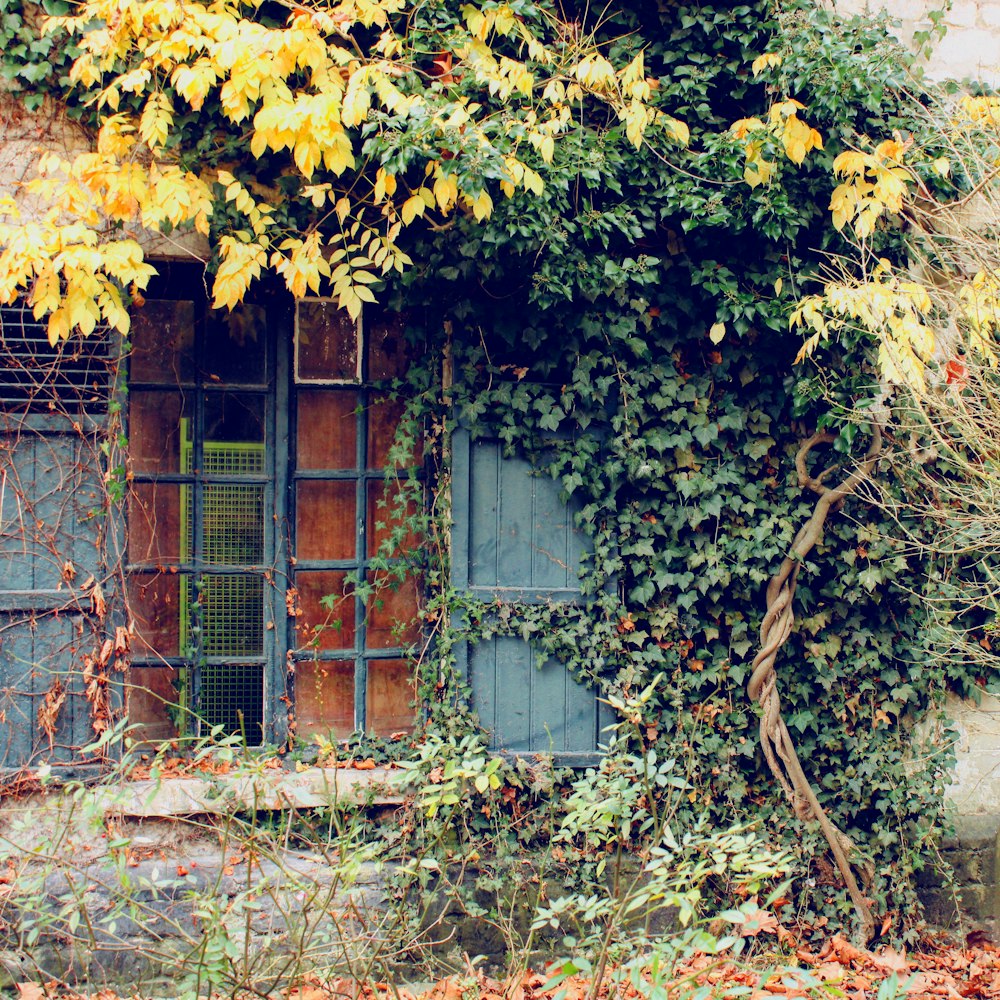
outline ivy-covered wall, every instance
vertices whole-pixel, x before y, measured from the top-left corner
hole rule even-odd
[[[648,744],[678,754],[698,786],[690,801],[691,814],[769,823],[799,851],[807,878],[796,883],[803,914],[848,910],[844,889],[815,828],[803,832],[763,763],[746,686],[765,606],[765,586],[814,504],[798,483],[793,459],[800,441],[820,425],[839,433],[831,458],[848,467],[865,452],[866,440],[837,407],[872,393],[875,381],[859,344],[844,344],[830,374],[792,364],[799,344],[786,330],[789,305],[810,288],[826,253],[842,249],[828,221],[831,159],[862,133],[887,135],[906,121],[893,92],[904,57],[883,26],[843,25],[807,4],[786,5],[777,17],[767,4],[716,8],[672,6],[662,15],[641,8],[608,26],[613,48],[640,45],[618,25],[645,36],[647,66],[693,130],[694,158],[682,164],[579,130],[561,143],[545,200],[501,209],[486,227],[458,224],[414,248],[420,264],[393,294],[400,306],[423,309],[424,330],[451,348],[455,373],[445,415],[530,456],[584,506],[581,522],[595,542],[586,581],[594,603],[581,618],[531,608],[526,635],[608,690],[634,694],[657,676],[657,721],[646,730]],[[779,679],[787,722],[824,805],[857,846],[870,878],[865,892],[901,926],[914,917],[914,874],[932,865],[945,824],[942,794],[953,756],[937,714],[947,691],[970,695],[983,679],[934,659],[920,595],[927,568],[886,541],[892,528],[859,498],[829,519],[823,540],[801,567],[795,633],[779,657]],[[801,114],[824,135],[826,149],[799,168],[786,164],[772,186],[752,189],[742,182],[743,151],[725,127],[788,95],[806,105]],[[749,64],[765,50],[782,55],[781,69],[755,79]],[[465,611],[470,634],[496,629],[484,607]],[[847,381],[848,393],[830,400],[830,385]],[[893,253],[892,233],[881,249]]]
[[[380,294],[410,318],[411,333],[430,347],[393,390],[407,397],[435,464],[426,529],[447,531],[448,428],[497,437],[513,452],[529,457],[583,507],[579,522],[594,544],[585,569],[583,607],[520,609],[519,632],[611,696],[634,695],[655,681],[644,743],[680,760],[694,788],[686,804],[691,818],[764,825],[799,854],[794,900],[801,918],[846,917],[851,905],[817,829],[799,823],[765,765],[758,743],[758,713],[745,694],[770,578],[814,504],[798,483],[793,461],[799,443],[820,426],[836,435],[831,458],[847,466],[865,450],[864,434],[844,414],[876,384],[861,343],[843,343],[825,371],[793,365],[800,338],[787,332],[789,310],[812,287],[828,254],[846,250],[829,221],[832,159],[850,145],[911,126],[903,97],[909,62],[883,22],[841,22],[816,2],[639,3],[610,8],[595,27],[616,66],[642,48],[659,103],[692,129],[689,153],[648,143],[637,151],[609,121],[583,119],[556,143],[543,197],[500,203],[487,223],[459,217],[412,242],[413,268]],[[891,529],[858,497],[831,516],[823,539],[800,567],[796,630],[780,656],[779,676],[787,723],[824,806],[857,847],[869,897],[900,933],[916,919],[915,876],[933,864],[945,824],[943,792],[952,756],[937,715],[946,693],[973,694],[984,678],[932,655],[921,594],[928,569],[892,546]],[[434,652],[418,660],[430,729],[461,734],[473,724],[465,680],[449,669],[453,645],[512,627],[450,591],[446,547],[427,545],[413,559],[429,589]],[[747,148],[731,122],[759,116],[789,98],[825,142],[800,165],[784,156],[777,133],[759,149],[775,169],[770,183],[752,186],[745,176]],[[6,68],[35,94],[46,86],[40,60],[6,45]],[[5,0],[5,39],[24,40],[17,3]],[[435,17],[433,4],[415,10],[410,31]],[[896,253],[896,234],[878,235],[877,250]],[[753,61],[766,52],[779,57],[755,73]]]

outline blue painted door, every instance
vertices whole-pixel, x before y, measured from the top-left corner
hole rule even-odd
[[[517,753],[552,753],[559,762],[584,764],[596,759],[606,715],[594,689],[576,680],[561,661],[540,656],[537,646],[517,634],[518,608],[530,604],[580,602],[579,567],[589,543],[575,523],[578,505],[562,503],[558,483],[536,472],[524,459],[503,457],[502,445],[496,440],[473,439],[461,429],[453,435],[453,582],[458,590],[490,607],[488,613],[502,616],[508,622],[502,633],[486,640],[466,642],[459,650],[473,692],[474,706],[495,750]]]

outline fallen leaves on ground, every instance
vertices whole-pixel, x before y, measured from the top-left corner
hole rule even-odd
[[[817,950],[801,947],[790,953],[759,951],[748,961],[697,953],[678,964],[664,995],[680,1000],[705,987],[705,995],[720,999],[731,996],[756,1000],[811,998],[828,996],[856,1000],[875,999],[881,985],[895,976],[887,995],[908,1000],[1000,1000],[1000,950],[982,933],[973,933],[963,945],[943,940],[911,953],[884,945],[873,949],[859,948],[840,935],[829,936]],[[503,981],[472,970],[467,975],[447,977],[420,991],[389,982],[360,982],[351,978],[322,979],[306,976],[297,984],[272,995],[274,1000],[557,1000],[583,1000],[591,995],[591,981],[581,975],[570,976],[551,986],[547,971],[527,971],[523,976]],[[17,984],[18,1000],[118,1000],[109,990],[93,994],[76,993],[53,981],[40,985],[26,982]],[[642,994],[629,982],[614,984],[612,969],[598,993],[599,1000],[637,1000]],[[759,942],[762,934],[775,932],[765,912],[754,913],[746,931]]]

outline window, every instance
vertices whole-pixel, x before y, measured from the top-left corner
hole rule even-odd
[[[295,599],[294,684],[298,735],[330,730],[342,737],[356,728],[385,735],[411,730],[414,719],[412,681],[403,650],[418,638],[416,582],[410,579],[398,590],[385,589],[365,607],[347,583],[351,578],[377,584],[370,563],[392,529],[393,494],[384,477],[402,406],[378,397],[369,384],[403,374],[406,358],[400,322],[374,323],[365,331],[329,300],[300,301],[296,319],[296,446],[294,479]],[[411,537],[403,547],[417,544]]]
[[[129,381],[129,438],[132,466],[127,545],[130,607],[139,631],[131,671],[130,716],[149,740],[221,726],[224,733],[245,735],[248,744],[283,740],[290,725],[303,738],[320,731],[342,737],[357,728],[386,735],[412,728],[414,691],[405,649],[418,637],[416,584],[382,592],[366,609],[349,581],[373,581],[371,561],[392,526],[385,472],[402,406],[380,398],[372,383],[401,374],[407,361],[399,322],[376,322],[365,332],[329,301],[250,303],[228,313],[212,313],[200,297],[170,298],[149,298],[134,315]]]
[[[276,525],[265,513],[274,510],[275,400],[272,353],[264,308],[247,304],[228,314],[207,313],[196,300],[148,300],[133,318],[133,348],[130,362],[129,421],[133,480],[128,509],[129,598],[140,631],[133,672],[150,692],[174,691],[173,719],[159,719],[159,735],[168,735],[172,724],[182,730],[221,725],[226,734],[243,733],[251,745],[264,740],[266,667],[274,651],[264,632],[275,627],[273,588],[265,585],[276,563]],[[149,674],[150,670],[167,671],[167,678]]]
[[[89,578],[105,580],[104,553],[115,545],[116,521],[108,515],[107,499],[113,487],[104,477],[106,459],[102,449],[118,360],[118,339],[99,329],[86,338],[76,336],[52,346],[48,341],[46,321],[35,321],[30,308],[19,305],[0,307],[0,722],[0,768],[29,766],[44,758],[53,763],[70,763],[93,737],[93,710],[80,665],[85,654],[104,644],[106,627],[80,586]],[[117,621],[118,604],[109,587],[106,606],[109,624]]]

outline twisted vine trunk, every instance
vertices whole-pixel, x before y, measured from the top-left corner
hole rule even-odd
[[[793,600],[800,566],[811,549],[821,540],[824,526],[831,509],[838,508],[872,470],[881,450],[881,432],[876,425],[867,456],[857,469],[837,486],[826,486],[824,481],[837,467],[829,468],[815,478],[810,475],[807,464],[810,452],[818,445],[832,443],[834,436],[826,432],[818,432],[802,443],[795,458],[799,485],[815,492],[818,496],[812,515],[797,533],[789,551],[767,588],[767,610],[761,626],[760,650],[753,662],[748,694],[761,705],[760,742],[769,767],[788,797],[796,815],[801,820],[816,819],[829,845],[846,884],[860,922],[860,931],[866,941],[873,936],[874,918],[855,876],[848,855],[853,846],[849,838],[833,824],[822,807],[801,765],[789,732],[782,716],[775,664],[778,652],[790,635],[794,622]]]

